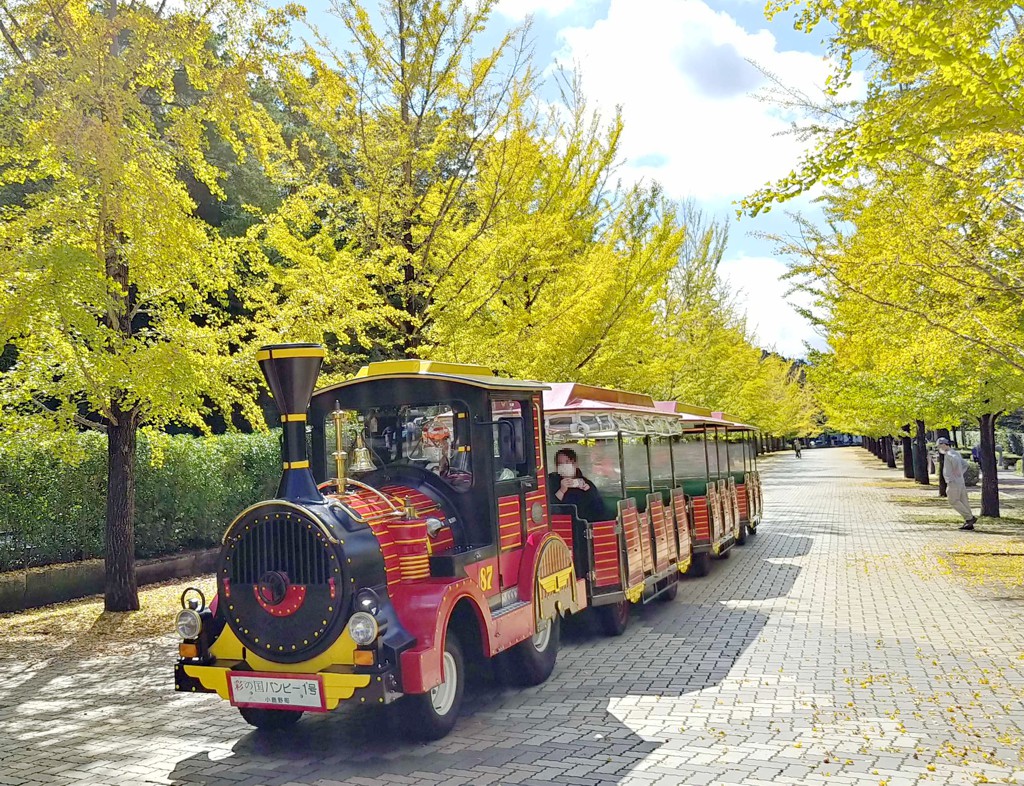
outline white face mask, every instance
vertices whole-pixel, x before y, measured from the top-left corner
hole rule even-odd
[[[938,447],[938,449],[941,454],[945,454],[949,452],[949,447],[944,445]]]
[[[557,465],[557,471],[560,476],[567,478],[574,478],[576,475],[576,469],[574,465],[570,463],[561,463]]]

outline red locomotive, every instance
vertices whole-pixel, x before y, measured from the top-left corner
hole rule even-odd
[[[543,383],[498,378],[482,367],[414,360],[372,363],[351,380],[313,392],[324,354],[318,345],[265,346],[257,356],[280,412],[283,431],[283,474],[276,498],[248,507],[227,527],[217,571],[217,594],[208,607],[200,593],[187,592],[176,625],[183,640],[175,673],[176,691],[214,692],[238,707],[245,720],[262,729],[292,725],[304,712],[332,711],[340,702],[386,704],[401,700],[410,731],[428,740],[446,735],[456,721],[463,696],[467,658],[498,658],[513,681],[527,686],[545,681],[555,667],[561,618],[597,603],[605,609],[605,625],[613,634],[625,627],[629,602],[674,596],[679,575],[691,562],[692,506],[670,476],[668,488],[655,487],[650,471],[642,508],[625,493],[616,496],[612,520],[597,523],[579,519],[575,507],[549,504]],[[646,436],[681,439],[683,420],[645,398],[636,409]]]

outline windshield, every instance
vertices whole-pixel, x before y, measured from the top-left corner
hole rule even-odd
[[[359,437],[375,468],[414,466],[434,474],[457,490],[465,490],[472,485],[469,418],[466,408],[458,402],[438,402],[422,404],[372,408],[358,411],[342,411],[338,417],[342,425],[343,448],[348,454],[348,476],[369,470],[359,468]],[[327,455],[335,457],[331,463],[337,474],[335,413],[329,413],[325,427]]]

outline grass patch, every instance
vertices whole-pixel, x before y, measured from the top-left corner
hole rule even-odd
[[[0,616],[0,628],[4,633],[0,647],[18,647],[27,643],[40,643],[82,646],[98,650],[173,633],[174,617],[180,609],[180,596],[185,587],[194,586],[205,592],[208,603],[216,593],[214,576],[208,575],[203,577],[180,579],[143,588],[139,591],[140,610],[132,612],[105,612],[102,595]]]
[[[895,504],[903,506],[937,508],[951,508],[948,499],[943,497],[938,497],[936,491],[936,496],[927,496],[901,497],[893,498],[891,501]],[[980,496],[978,501],[980,502]]]

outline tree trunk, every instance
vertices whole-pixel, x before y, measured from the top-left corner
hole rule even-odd
[[[917,483],[924,485],[930,485],[928,470],[928,463],[927,448],[925,438],[925,425],[923,420],[916,420],[916,432],[914,442],[914,476]]]
[[[885,454],[887,466],[894,469],[897,467],[896,463],[892,436],[887,436],[884,438],[885,442]]]
[[[902,429],[901,437],[902,449],[903,471],[904,477],[908,479],[913,479],[914,475],[913,454],[912,443],[910,435],[910,425],[906,424]]]
[[[118,424],[110,423],[107,430],[108,446],[108,481],[106,515],[105,561],[105,610],[110,611],[131,611],[139,609],[134,552],[135,471],[138,421],[135,411],[125,412],[115,405],[112,410]]]
[[[944,462],[944,455],[939,451],[937,462],[937,469],[939,497],[947,497],[947,485],[943,474]],[[950,434],[949,429],[942,428],[935,431],[938,438],[943,438],[950,439]]]
[[[135,470],[139,412],[137,408],[121,409],[122,396],[115,392],[111,398],[107,421],[107,439],[108,447],[105,537],[105,610],[110,611],[131,611],[139,609],[134,552]],[[131,313],[136,301],[129,273],[129,265],[122,252],[127,240],[109,217],[102,220],[105,270],[109,282],[114,284],[109,308],[103,318],[106,325],[124,339],[131,339],[132,333]],[[112,56],[119,55],[117,35],[111,45]],[[117,15],[117,3],[112,0],[109,7],[111,18]],[[108,209],[104,200],[100,212],[105,216]]]
[[[995,451],[995,423],[1000,413],[982,415],[979,419],[981,443],[980,448],[981,474],[981,515],[989,517],[1000,517],[998,482]]]

